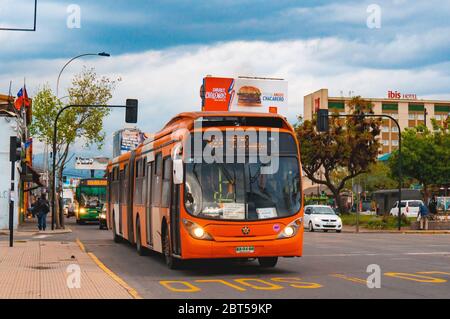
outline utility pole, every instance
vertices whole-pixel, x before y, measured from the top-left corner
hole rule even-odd
[[[426,107],[424,107],[424,124],[426,128],[427,126],[427,115],[428,115]]]

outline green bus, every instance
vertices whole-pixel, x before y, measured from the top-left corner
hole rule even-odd
[[[102,211],[106,198],[107,183],[107,179],[93,178],[87,179],[81,179],[79,184],[76,189],[75,195],[76,205],[76,220],[77,224],[84,223],[88,221],[99,221],[99,215]]]

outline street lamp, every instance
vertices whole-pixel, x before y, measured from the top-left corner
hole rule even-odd
[[[57,81],[56,94],[56,96],[58,96],[59,90],[59,85],[60,77],[62,73],[69,63],[70,64],[73,60],[86,56],[95,56],[110,57],[110,54],[105,52],[102,52],[98,53],[88,53],[79,55],[72,58],[65,64],[59,73]]]

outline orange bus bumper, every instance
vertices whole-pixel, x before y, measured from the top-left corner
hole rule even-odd
[[[182,259],[193,259],[230,258],[245,258],[268,257],[298,257],[302,256],[303,229],[301,229],[296,235],[290,238],[267,240],[252,240],[244,241],[240,238],[235,241],[228,241],[224,242],[201,240],[195,239],[190,236],[183,236],[182,247],[181,246]],[[245,252],[250,249],[253,252]]]

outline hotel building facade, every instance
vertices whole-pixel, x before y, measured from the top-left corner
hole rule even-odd
[[[398,121],[402,132],[405,128],[412,127],[425,123],[425,117],[427,127],[431,129],[432,125],[431,119],[435,119],[442,125],[450,115],[450,101],[417,99],[416,94],[405,94],[395,91],[388,91],[386,98],[363,98],[374,103],[374,114],[384,114],[389,115]],[[350,110],[348,106],[351,97],[332,97],[328,96],[328,89],[325,88],[304,96],[304,120],[311,120],[318,109],[329,109],[330,113],[337,111],[341,114],[349,114]],[[399,134],[397,126],[390,119],[383,119],[382,123],[380,143],[381,141],[380,155],[389,153],[398,148]]]

